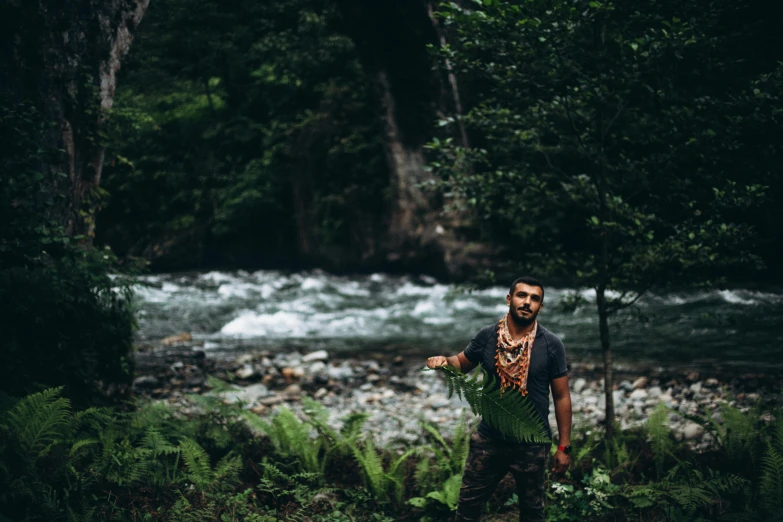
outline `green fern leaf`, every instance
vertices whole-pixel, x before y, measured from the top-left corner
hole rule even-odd
[[[539,416],[532,403],[527,397],[509,390],[505,391],[496,386],[486,372],[482,372],[483,378],[480,382],[477,373],[472,377],[467,377],[451,367],[443,366],[433,370],[444,372],[447,382],[453,383],[454,389],[458,395],[469,403],[474,414],[481,415],[487,423],[506,437],[521,442],[529,442],[545,444],[551,443],[551,439],[547,436]]]
[[[184,438],[179,445],[183,460],[188,471],[190,480],[199,487],[205,487],[211,483],[214,476],[210,465],[208,455],[200,445],[191,439]]]
[[[30,395],[18,401],[8,414],[8,424],[11,431],[15,433],[21,446],[28,452],[40,456],[46,454],[54,442],[66,439],[71,435],[75,427],[71,414],[70,403],[68,399],[60,397],[61,386]]]

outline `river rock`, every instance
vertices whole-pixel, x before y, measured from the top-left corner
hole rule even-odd
[[[696,423],[688,422],[681,430],[683,440],[694,440],[699,438],[703,435],[705,431],[704,427]]]
[[[184,332],[179,334],[174,335],[163,338],[160,342],[160,344],[168,346],[180,343],[188,342],[192,340],[192,336],[189,332]]]
[[[328,360],[328,352],[325,350],[317,350],[319,351],[312,352],[303,356],[301,360],[306,363],[307,362],[320,361],[324,361]]]
[[[715,378],[709,378],[704,381],[704,386],[706,387],[713,388],[718,386],[719,385],[719,381]]]
[[[625,401],[625,393],[621,390],[614,390],[613,393],[613,400],[616,406],[624,403]]]
[[[700,376],[698,372],[694,371],[688,373],[686,377],[687,381],[691,382],[695,382],[698,381]]]
[[[149,375],[144,375],[136,378],[133,382],[133,387],[136,389],[144,388],[149,389],[156,388],[159,384],[160,381],[157,377]]]
[[[301,378],[304,374],[304,368],[297,366],[295,367],[287,367],[282,369],[281,372],[287,383],[291,382],[295,379]]]
[[[633,385],[630,381],[626,380],[623,380],[619,385],[618,387],[619,389],[627,392],[631,392],[634,388],[633,389]]]
[[[578,394],[582,392],[586,386],[587,382],[584,378],[579,378],[577,379],[576,379],[573,385],[573,391]]]
[[[662,396],[662,389],[658,386],[651,386],[647,391],[650,398],[657,398]]]
[[[309,373],[313,375],[317,375],[325,372],[327,368],[327,364],[322,361],[318,360],[309,366]]]
[[[223,399],[223,401],[230,404],[240,402],[251,405],[259,399],[270,395],[269,389],[264,384],[255,384],[249,386],[223,392],[218,395]]]
[[[648,398],[648,392],[644,389],[634,389],[632,393],[630,394],[629,399],[632,401],[641,401]]]
[[[254,369],[250,364],[246,364],[235,372],[236,377],[240,379],[248,379],[252,377],[255,373]]]
[[[701,382],[697,382],[692,384],[691,384],[689,388],[690,390],[697,394],[701,392],[702,388],[702,384]]]
[[[336,366],[329,366],[326,370],[327,374],[331,379],[340,380],[346,380],[354,377],[355,373],[353,369],[345,362],[343,365],[335,367]]]
[[[648,381],[647,377],[643,376],[642,376],[638,378],[632,383],[632,389],[635,390],[646,387],[648,383]]]

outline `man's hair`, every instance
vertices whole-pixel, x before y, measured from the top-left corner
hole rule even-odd
[[[519,283],[523,283],[532,286],[536,286],[541,288],[542,296],[542,303],[544,296],[545,291],[541,282],[536,278],[532,276],[527,275],[518,278],[513,281],[510,287],[509,291],[509,295],[513,295],[516,287]]]

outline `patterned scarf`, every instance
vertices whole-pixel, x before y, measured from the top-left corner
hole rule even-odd
[[[531,354],[538,324],[536,320],[532,330],[521,339],[516,341],[512,339],[507,327],[507,315],[499,321],[497,347],[495,359],[497,372],[501,382],[501,391],[508,386],[518,389],[523,396],[527,394],[527,381]]]

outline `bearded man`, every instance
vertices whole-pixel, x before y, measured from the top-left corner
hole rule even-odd
[[[431,368],[448,365],[466,374],[480,364],[484,369],[500,386],[528,396],[540,417],[545,431],[551,437],[548,419],[549,411],[549,390],[551,389],[559,435],[559,446],[553,458],[553,472],[564,473],[570,464],[571,403],[564,346],[559,338],[538,323],[537,317],[544,304],[544,288],[536,278],[525,276],[514,280],[506,297],[509,312],[499,321],[481,329],[463,352],[451,357],[438,356],[429,358],[426,365]],[[549,444],[522,443],[507,439],[482,419],[476,432],[472,434],[461,487],[456,518],[457,521],[479,521],[484,505],[491,496],[501,479],[510,471],[514,475],[520,506],[519,521],[544,521],[545,471],[550,451]]]

